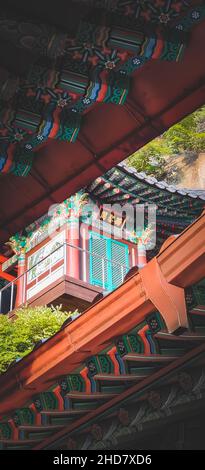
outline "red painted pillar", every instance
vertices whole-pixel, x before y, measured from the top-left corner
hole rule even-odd
[[[138,268],[142,268],[143,267],[147,264],[146,249],[144,244],[140,241],[138,243]]]
[[[26,270],[25,255],[25,253],[21,253],[18,260],[18,272],[17,287],[17,291],[15,307],[17,307],[25,303],[26,299],[26,284],[25,286],[26,280],[26,274],[24,274]]]
[[[67,235],[66,258],[66,273],[67,275],[75,278],[78,279],[80,278],[80,252],[78,248],[79,248],[80,244],[80,239],[79,222],[78,218],[73,218],[71,217],[68,224],[67,231]]]

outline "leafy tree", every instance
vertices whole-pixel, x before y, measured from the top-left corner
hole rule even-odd
[[[175,154],[188,153],[192,152],[194,154],[205,151],[205,106],[202,107],[173,126],[161,136],[155,139],[136,152],[128,158],[127,163],[137,169],[137,171],[143,171],[148,174],[155,176],[158,178],[166,178],[166,172],[164,169],[166,162],[165,157]]]
[[[163,138],[157,138],[146,145],[141,149],[129,157],[127,163],[135,168],[140,172],[144,172],[147,174],[163,178],[164,174],[163,164],[164,162],[164,156],[169,154],[169,148]]]
[[[8,368],[9,364],[15,360],[23,357],[33,350],[34,347],[40,340],[49,338],[58,331],[66,319],[73,315],[77,315],[78,311],[66,313],[62,311],[60,306],[55,308],[55,307],[42,306],[33,308],[25,307],[15,311],[16,318],[13,321],[5,315],[0,315],[0,372],[4,372]]]
[[[205,150],[205,105],[204,107],[193,113],[185,118],[180,122],[171,127],[169,130],[164,133],[163,138],[170,150],[170,153],[175,153],[198,152]]]

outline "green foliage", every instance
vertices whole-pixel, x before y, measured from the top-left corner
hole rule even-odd
[[[20,309],[15,312],[16,318],[14,321],[9,320],[8,316],[0,315],[0,372],[4,372],[8,368],[9,364],[15,360],[23,357],[33,350],[34,346],[38,343],[39,340],[48,338],[56,333],[67,318],[74,315],[78,312],[68,313],[61,311],[61,307],[49,307],[45,306],[43,307],[33,307],[35,308],[25,307]]]
[[[132,166],[138,170],[136,171],[142,171],[148,174],[154,175],[158,177],[162,177],[164,173],[163,169],[164,155],[169,154],[169,149],[166,143],[162,138],[157,138],[148,144],[128,158],[128,165]]]
[[[193,113],[185,118],[180,122],[171,127],[168,131],[164,133],[163,138],[167,144],[170,150],[170,153],[176,153],[197,152],[201,152],[205,150],[205,105],[204,107]]]
[[[165,156],[190,152],[197,153],[205,151],[205,106],[204,106],[185,118],[180,122],[176,124],[166,131],[162,136],[157,138],[149,143],[144,147],[129,157],[127,163],[137,169],[137,171],[144,171],[145,173],[158,177],[156,178],[166,177],[166,173],[164,172],[165,160]]]

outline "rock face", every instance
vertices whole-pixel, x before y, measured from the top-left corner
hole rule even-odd
[[[187,155],[184,154],[170,157],[167,157],[167,163],[165,169],[169,175],[166,179],[167,182],[173,184],[179,188],[185,188],[194,189],[205,190],[205,153],[195,154],[191,153]]]

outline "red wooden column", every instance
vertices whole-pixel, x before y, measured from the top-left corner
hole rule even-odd
[[[144,243],[140,240],[139,239],[138,246],[138,263],[137,263],[139,268],[140,268],[144,267],[147,263],[146,250]]]
[[[7,258],[4,256],[0,254],[0,278],[2,278],[8,281],[9,282],[13,281],[15,278],[14,276],[2,270],[2,265],[6,260],[7,262]]]
[[[66,252],[66,274],[77,279],[81,278],[80,277],[80,252],[78,248],[79,248],[80,244],[80,240],[79,221],[78,217],[71,216],[68,223],[67,230],[66,243],[67,241]]]
[[[17,288],[17,293],[15,307],[17,307],[23,304],[26,300],[25,296],[26,288],[25,284],[26,282],[26,276],[25,272],[26,270],[25,253],[23,252],[21,252],[20,256],[19,254],[18,265],[18,271]]]

